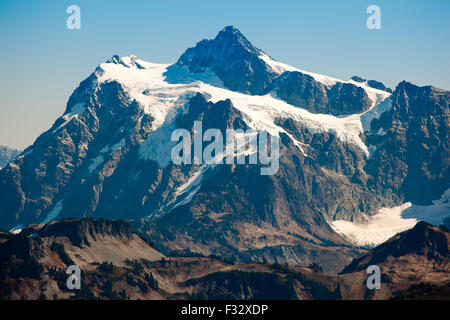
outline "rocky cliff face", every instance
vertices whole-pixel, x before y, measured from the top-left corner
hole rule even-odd
[[[196,47],[188,49],[180,58],[176,64],[187,67],[190,72],[195,73],[211,70],[223,81],[225,86],[232,90],[253,94],[263,94],[268,91],[274,78],[276,73],[267,68],[266,64],[258,56],[262,51],[256,48],[235,28],[228,26],[218,34],[214,40],[203,40],[196,45]]]
[[[364,89],[349,83],[337,83],[330,87],[322,84],[309,75],[294,71],[295,72],[285,72],[276,79],[274,85],[274,89],[278,97],[291,104],[315,113],[320,113],[338,115],[343,115],[356,113],[360,113],[367,110],[371,106],[371,102],[368,97]]]
[[[419,204],[430,204],[432,200],[438,199],[449,187],[450,178],[448,157],[449,153],[449,138],[450,92],[431,87],[419,87],[403,81],[397,87],[392,96],[392,109],[381,115],[380,119],[375,119],[372,123],[371,132],[368,136],[367,142],[376,148],[374,155],[368,162],[366,170],[371,176],[368,183],[374,186],[382,186],[383,192],[391,192],[402,201],[409,201]]]
[[[20,153],[20,151],[4,146],[0,146],[0,169],[4,167],[12,160],[17,157]]]
[[[113,174],[118,164],[125,156],[130,147],[138,145],[148,133],[151,120],[135,102],[131,100],[118,82],[98,83],[99,72],[96,72],[80,84],[70,98],[64,115],[57,120],[49,130],[41,135],[23,154],[1,172],[0,215],[3,227],[15,225],[18,216],[21,224],[42,222],[49,218],[56,217],[62,209],[60,201],[67,195],[66,204],[67,216],[87,216],[98,207],[98,195],[102,191],[105,178]],[[17,214],[11,216],[11,211]]]
[[[319,113],[327,113],[328,100],[327,87],[319,82],[315,81],[313,77],[299,72],[284,72],[275,80],[274,84],[276,95],[290,104],[312,111]]]

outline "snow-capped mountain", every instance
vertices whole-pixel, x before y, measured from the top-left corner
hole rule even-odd
[[[212,40],[204,40],[186,51],[175,64],[165,65],[146,62],[132,55],[124,57],[115,56],[99,66],[72,94],[63,115],[25,151],[0,172],[0,227],[10,229],[20,224],[41,223],[64,217],[98,217],[135,220],[135,227],[163,248],[221,255],[240,260],[251,260],[299,264],[320,263],[328,270],[340,270],[359,250],[351,247],[344,231],[333,226],[333,221],[365,222],[382,207],[395,207],[409,201],[414,204],[427,205],[436,200],[448,189],[449,92],[430,87],[418,87],[402,81],[392,93],[375,88],[373,83],[356,79],[345,81],[309,72],[278,62],[253,45],[234,27],[226,27]],[[280,137],[279,171],[273,176],[260,176],[260,165],[175,165],[171,160],[171,133],[179,127],[194,132],[194,121],[202,121],[204,132],[209,128],[255,129]]]
[[[186,68],[189,72],[197,74],[207,72],[212,72],[222,80],[225,87],[231,90],[254,95],[263,95],[271,93],[289,104],[303,108],[316,113],[324,113],[337,115],[358,113],[364,111],[378,103],[389,95],[387,91],[378,90],[367,84],[352,80],[344,81],[330,77],[302,70],[274,60],[260,49],[256,48],[235,28],[228,26],[220,32],[214,40],[202,40],[193,48],[188,49],[178,60],[177,65]]]

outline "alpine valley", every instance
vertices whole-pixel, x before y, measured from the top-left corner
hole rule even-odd
[[[53,125],[0,171],[0,224],[1,296],[8,299],[63,298],[119,298],[154,299],[194,298],[272,299],[276,296],[288,299],[364,299],[411,298],[428,296],[450,298],[449,241],[450,214],[449,191],[450,92],[429,86],[422,87],[403,81],[392,90],[378,81],[355,77],[345,81],[303,70],[277,61],[250,43],[235,27],[227,26],[214,39],[201,41],[184,52],[176,63],[168,65],[146,62],[133,55],[121,57],[115,55],[101,65],[71,93],[64,113]],[[273,175],[260,175],[262,164],[173,164],[170,152],[177,142],[171,141],[172,131],[182,127],[193,134],[195,121],[202,121],[203,132],[210,128],[263,131],[280,138],[278,172]],[[75,295],[63,289],[61,270],[73,263],[79,264],[86,276],[83,292]],[[372,264],[380,265],[385,286],[374,293],[364,287],[365,268]]]

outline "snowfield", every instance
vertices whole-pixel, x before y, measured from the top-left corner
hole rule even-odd
[[[267,130],[272,136],[286,131],[274,123],[277,118],[291,118],[303,124],[313,133],[326,131],[336,135],[341,140],[355,145],[361,149],[365,155],[369,157],[369,150],[360,137],[363,127],[364,114],[368,114],[371,119],[377,116],[379,112],[373,112],[382,101],[389,97],[390,93],[372,88],[353,81],[344,81],[321,75],[304,71],[275,61],[267,56],[263,55],[259,57],[278,73],[284,70],[298,71],[311,75],[318,81],[330,86],[337,82],[349,82],[364,88],[372,102],[372,107],[364,113],[338,117],[326,114],[315,114],[303,109],[289,104],[279,99],[272,93],[261,96],[244,94],[226,89],[219,78],[209,71],[199,74],[190,74],[185,68],[174,65],[149,63],[132,56],[120,58],[120,63],[104,63],[99,66],[98,71],[99,82],[117,81],[125,88],[131,98],[137,101],[147,113],[155,119],[152,126],[152,131],[162,131],[150,136],[148,143],[142,144],[141,153],[142,158],[155,160],[163,167],[167,165],[169,160],[161,148],[170,150],[173,145],[167,132],[174,129],[173,122],[177,115],[184,112],[189,99],[197,93],[202,93],[213,102],[221,100],[230,99],[235,107],[244,114],[244,119],[249,126],[256,130]],[[301,144],[294,140],[295,144],[301,149]]]
[[[60,213],[63,209],[63,205],[62,201],[60,201],[56,203],[56,204],[53,208],[48,214],[46,218],[41,222],[41,224],[45,224],[50,222],[56,219],[56,218]]]
[[[375,215],[367,218],[367,222],[361,223],[357,223],[341,220],[333,221],[330,225],[336,232],[342,235],[355,245],[372,247],[381,244],[396,234],[403,231],[413,228],[418,221],[424,221],[435,225],[439,225],[443,223],[444,219],[450,217],[450,188],[442,195],[441,199],[433,201],[433,204],[427,206],[413,205],[409,202],[397,207],[389,208],[383,208]]]
[[[392,208],[382,208],[376,215],[367,218],[367,222],[363,223],[358,223],[342,220],[333,221],[330,225],[333,229],[333,230],[342,235],[355,245],[362,246],[373,247],[384,242],[396,234],[403,231],[413,228],[418,221],[414,218],[408,219],[404,219],[401,215],[402,211],[411,206],[411,203],[406,203],[400,206]]]

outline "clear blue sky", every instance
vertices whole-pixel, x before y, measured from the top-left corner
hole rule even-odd
[[[392,88],[403,79],[419,85],[431,85],[450,90],[450,0],[423,1],[380,0],[312,1],[272,1],[230,0],[152,1],[52,0],[44,1],[0,0],[0,144],[23,149],[30,144],[63,113],[68,97],[78,84],[92,72],[96,66],[114,54],[125,55],[133,53],[147,61],[166,63],[175,62],[184,50],[204,38],[211,38],[226,25],[234,25],[255,45],[278,60],[304,69],[344,79],[356,75],[381,81]],[[81,30],[67,30],[66,25],[66,9],[71,3],[81,7]],[[367,30],[366,25],[366,9],[372,3],[381,7],[381,30]]]

